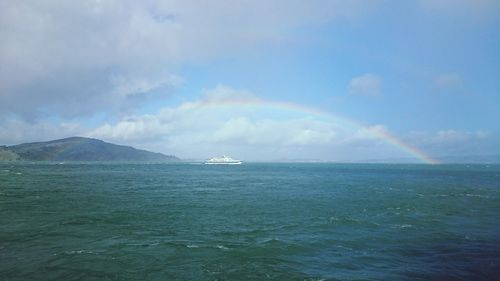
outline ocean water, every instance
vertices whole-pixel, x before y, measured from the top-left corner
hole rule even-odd
[[[442,165],[270,164],[248,163],[237,166],[177,164],[59,164],[2,163],[0,167],[0,280],[500,280],[500,165]]]

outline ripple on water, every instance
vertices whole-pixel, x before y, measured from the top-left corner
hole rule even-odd
[[[13,281],[42,279],[47,280],[348,280],[439,280],[446,279],[479,280],[497,280],[500,261],[500,231],[498,177],[500,166],[491,165],[485,170],[478,167],[409,165],[257,164],[243,165],[237,169],[223,168],[207,168],[202,165],[176,165],[94,164],[78,165],[67,163],[63,165],[38,165],[0,166],[2,177],[0,184],[0,245],[1,253],[0,272],[3,279]]]

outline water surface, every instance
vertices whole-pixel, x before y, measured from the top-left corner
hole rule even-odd
[[[2,280],[500,280],[500,165],[444,165],[270,164],[247,163],[237,166],[175,164],[110,164],[2,163],[0,168],[0,275]]]

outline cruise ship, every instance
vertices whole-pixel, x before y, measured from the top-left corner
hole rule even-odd
[[[242,161],[234,159],[225,155],[221,156],[223,157],[215,157],[208,160],[204,163],[207,164],[232,165],[237,165],[242,164]]]

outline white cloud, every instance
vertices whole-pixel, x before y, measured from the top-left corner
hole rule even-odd
[[[183,80],[181,77],[174,75],[167,75],[154,80],[150,78],[142,77],[127,77],[120,75],[110,75],[110,82],[113,88],[112,93],[114,96],[123,97],[127,97],[137,95],[143,95],[148,93],[153,90],[158,89],[165,86],[169,86],[176,87],[181,84]]]
[[[359,161],[373,159],[404,158],[412,157],[383,140],[391,133],[388,128],[382,124],[363,127],[354,127],[350,124],[344,124],[334,118],[327,118],[306,112],[290,110],[273,106],[246,90],[239,90],[223,85],[219,85],[214,88],[204,90],[199,99],[181,104],[174,107],[166,107],[153,114],[131,115],[125,116],[113,123],[108,123],[92,128],[84,128],[75,123],[66,123],[58,124],[51,122],[30,123],[6,117],[0,124],[0,144],[14,144],[29,141],[49,140],[77,135],[93,137],[120,144],[131,145],[140,148],[176,155],[183,158],[207,158],[220,154],[227,154],[246,160],[309,159],[344,161]],[[480,153],[482,148],[495,148],[494,142],[489,133],[482,131],[464,131],[448,129],[435,132],[414,132],[404,138],[405,142],[434,155],[455,155],[471,153]]]
[[[223,85],[219,85],[213,89],[204,90],[200,99],[182,104],[176,107],[164,108],[154,115],[150,114],[126,117],[114,124],[105,124],[89,132],[90,136],[120,143],[126,143],[183,157],[208,157],[216,152],[225,153],[232,151],[238,151],[242,157],[251,158],[263,157],[263,159],[276,158],[275,152],[269,152],[278,148],[323,145],[331,144],[335,140],[337,129],[334,124],[303,115],[291,117],[279,110],[256,106],[255,103],[265,103],[250,92],[237,90]],[[245,101],[253,101],[249,105],[245,105]],[[262,153],[254,153],[255,149]],[[266,157],[265,152],[270,153]]]
[[[454,143],[465,142],[470,142],[470,141],[486,139],[489,135],[489,133],[481,130],[472,131],[468,131],[449,129],[444,130],[440,130],[436,132],[413,132],[409,135],[413,140],[414,143],[418,143],[426,145],[449,145]]]
[[[325,23],[339,17],[352,17],[366,8],[361,1],[332,1],[320,0],[304,2],[296,0],[286,1],[151,1],[41,1],[30,0],[26,1],[0,1],[0,104],[0,113],[5,114],[16,114],[33,118],[43,112],[55,115],[72,116],[137,106],[147,98],[155,98],[146,93],[154,90],[162,93],[163,97],[172,93],[179,81],[176,69],[180,63],[204,61],[219,56],[253,50],[257,47],[286,41],[292,30],[304,25]]]
[[[446,129],[432,132],[413,132],[409,134],[403,139],[408,143],[421,148],[431,154],[437,156],[450,156],[457,157],[471,155],[499,155],[499,137],[493,133],[481,130],[468,131],[464,130]]]
[[[388,130],[385,125],[378,124],[377,125],[373,125],[365,127],[362,127],[356,130],[350,138],[350,140],[366,141],[367,140],[371,142],[375,140],[379,140],[388,134]]]
[[[213,89],[204,89],[202,92],[202,102],[220,102],[225,100],[229,100],[233,101],[237,100],[244,101],[252,101],[256,102],[260,101],[260,99],[247,90],[237,90],[232,88],[225,85],[219,84]]]
[[[164,108],[154,114],[127,117],[116,123],[103,125],[90,132],[90,136],[119,143],[125,143],[139,147],[176,155],[185,158],[206,158],[219,154],[230,154],[236,157],[248,160],[305,159],[348,160],[375,159],[406,155],[381,140],[388,131],[384,125],[376,125],[363,128],[353,128],[334,120],[305,112],[290,112],[285,108],[274,107],[254,95],[249,91],[239,90],[223,85],[219,85],[213,89],[205,89],[199,99],[172,107]]]
[[[0,145],[11,145],[23,143],[50,140],[72,136],[81,136],[86,134],[86,130],[76,123],[62,122],[64,123],[55,124],[48,122],[31,123],[12,118],[4,118],[0,124]]]
[[[216,142],[229,143],[236,145],[240,144],[249,145],[307,145],[330,144],[335,138],[336,132],[331,124],[309,119],[295,119],[283,121],[265,119],[254,121],[246,117],[237,117],[227,121],[219,128],[215,131],[213,140]]]
[[[353,95],[368,96],[372,96],[372,97],[381,95],[381,81],[380,77],[374,74],[368,73],[354,78],[350,80],[349,84],[348,89],[349,94]]]
[[[105,124],[92,131],[89,135],[94,136],[104,137],[107,139],[127,141],[155,139],[169,133],[169,126],[164,124],[154,115],[145,115],[141,116],[136,116],[128,117],[113,125]]]

